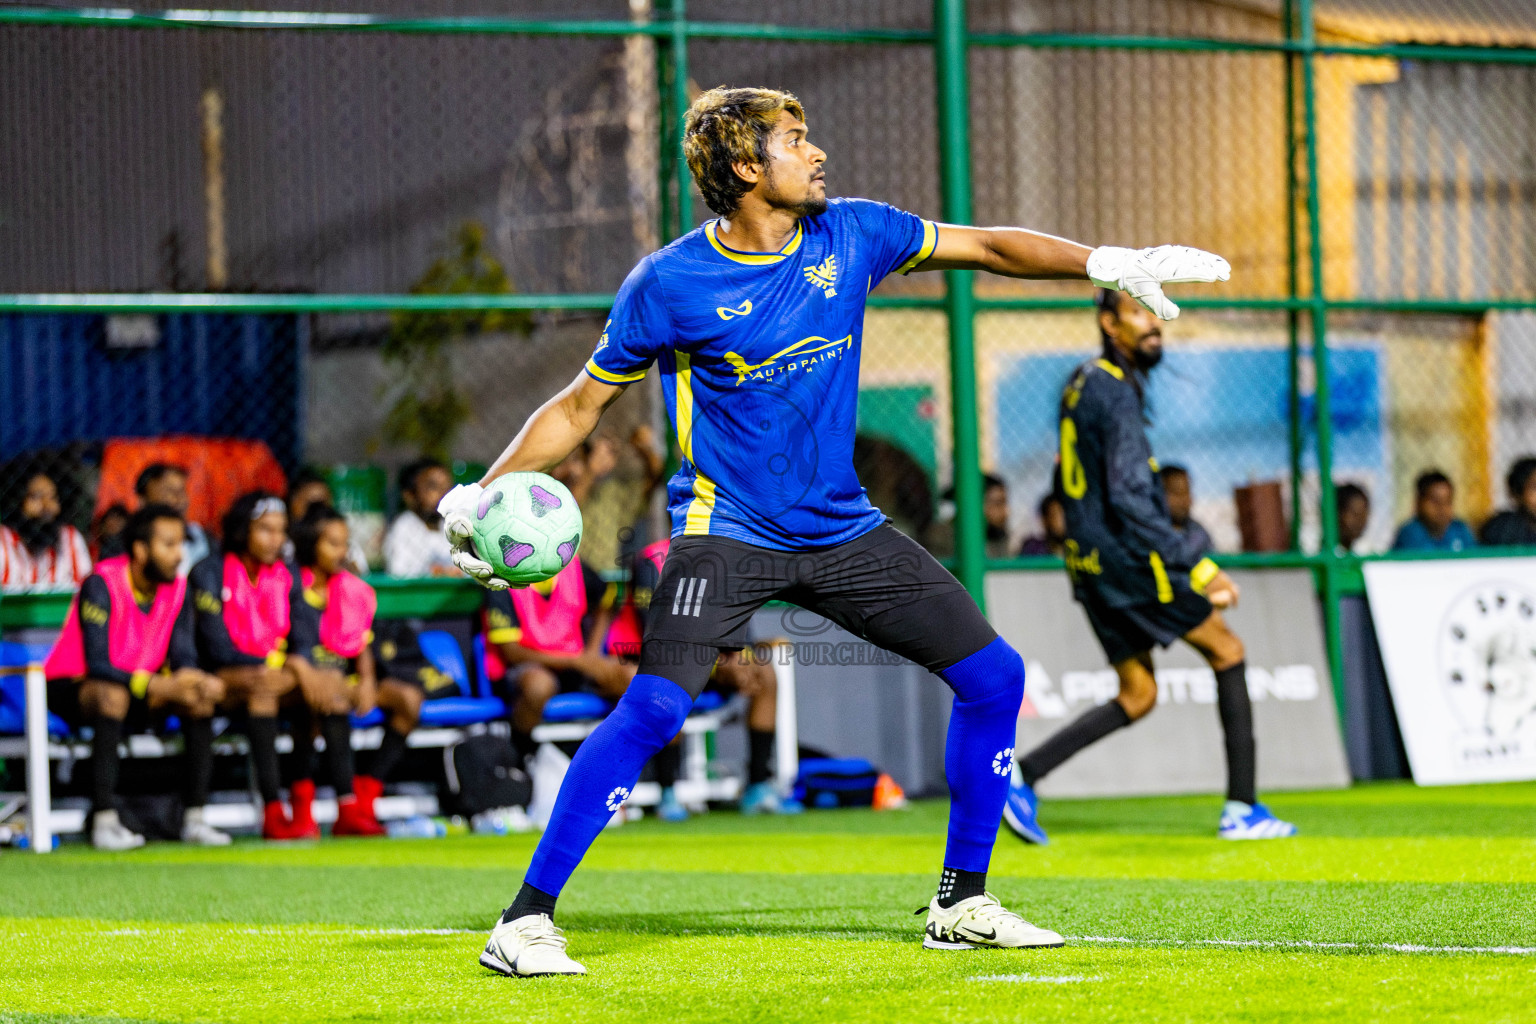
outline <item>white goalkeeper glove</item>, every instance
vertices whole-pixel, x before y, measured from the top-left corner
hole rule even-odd
[[[1171,320],[1179,315],[1179,307],[1162,292],[1163,284],[1226,281],[1230,276],[1230,266],[1224,258],[1209,252],[1185,246],[1165,245],[1138,250],[1104,245],[1091,251],[1087,263],[1088,276],[1097,287],[1124,290],[1160,319]]]
[[[509,583],[495,575],[492,565],[479,557],[472,546],[473,522],[485,489],[478,483],[457,485],[440,500],[437,509],[442,518],[442,529],[450,544],[452,562],[468,576],[485,587],[495,590],[508,589]]]

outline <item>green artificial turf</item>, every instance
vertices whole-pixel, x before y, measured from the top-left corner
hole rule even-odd
[[[1536,784],[1429,790],[1400,785],[1271,797],[1272,808],[1301,825],[1304,836],[1287,842],[1221,843],[1213,837],[1219,802],[1211,797],[1046,803],[1041,816],[1054,844],[1036,849],[1001,836],[990,886],[1009,906],[1071,938],[1064,950],[925,952],[915,910],[931,897],[942,851],[946,805],[926,802],[900,813],[822,812],[766,821],[719,812],[674,827],[648,821],[604,834],[562,899],[559,918],[588,977],[515,981],[490,974],[475,964],[486,930],[515,890],[536,838],[329,842],[281,848],[248,841],[220,851],[161,845],[119,856],[72,845],[51,856],[0,855],[0,1021],[444,1021],[1056,1021],[1536,1020]]]

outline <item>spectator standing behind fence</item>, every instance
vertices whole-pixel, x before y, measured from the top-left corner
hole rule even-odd
[[[58,488],[53,477],[46,472],[38,470],[27,475],[20,501],[0,523],[0,588],[11,590],[75,587],[91,573],[92,563],[87,542],[81,531],[63,520]]]
[[[286,531],[286,509],[282,500],[269,492],[253,491],[238,498],[222,519],[222,550],[197,563],[190,574],[200,665],[224,680],[229,701],[248,712],[247,732],[256,782],[264,804],[263,836],[270,839],[294,838],[292,823],[280,800],[280,778],[276,742],[279,702],[300,683],[292,665],[288,664],[287,649],[293,591],[298,585],[297,573],[280,559]]]
[[[1393,551],[1431,551],[1456,552],[1476,547],[1476,540],[1467,524],[1454,516],[1454,487],[1449,477],[1437,469],[1421,473],[1415,482],[1415,503],[1414,516],[1399,528],[1392,547]]]
[[[1191,563],[1195,563],[1213,551],[1213,544],[1207,531],[1200,523],[1192,518],[1192,491],[1189,473],[1185,467],[1175,464],[1169,464],[1158,471],[1173,529],[1183,540],[1186,554]]]
[[[135,482],[135,492],[141,505],[156,504],[167,506],[177,511],[185,519],[190,502],[187,486],[188,474],[184,467],[170,463],[156,462],[141,471]],[[193,565],[205,558],[212,552],[211,544],[202,526],[186,520],[187,537],[179,575],[186,576]]]
[[[335,508],[334,494],[327,478],[317,469],[311,466],[304,466],[290,479],[287,499],[288,519],[291,529],[304,520],[309,509],[318,505]],[[344,567],[348,572],[361,576],[367,575],[369,568],[367,556],[360,545],[352,538],[349,528],[347,548],[345,552]],[[294,560],[293,543],[291,539],[284,549],[284,560]]]
[[[1060,497],[1053,492],[1049,492],[1040,499],[1037,510],[1042,533],[1028,537],[1022,542],[1019,552],[1020,556],[1049,556],[1062,557],[1065,551],[1066,531],[1065,511]]]
[[[1009,539],[1009,497],[1006,481],[991,473],[983,473],[983,515],[985,534],[985,553],[987,558],[1004,559],[1012,555]],[[928,548],[932,554],[941,557],[951,557],[955,551],[955,516],[951,514],[930,527]],[[941,500],[953,506],[956,491],[952,485],[941,495]]]
[[[374,816],[373,803],[378,794],[370,781],[360,793],[355,783],[349,714],[368,715],[380,698],[371,647],[377,598],[372,587],[344,567],[350,538],[345,517],[328,505],[310,505],[303,520],[291,529],[301,586],[292,600],[290,636],[293,657],[304,660],[325,696],[321,708],[310,698],[293,718],[294,781],[289,787],[294,838],[318,838],[320,831],[312,813],[316,792],[314,734],[316,723],[325,738],[327,770],[337,797],[338,812],[332,835],[381,836],[385,831]],[[411,696],[391,690],[391,702]]]
[[[421,458],[406,465],[399,471],[398,484],[404,509],[391,524],[386,534],[383,549],[386,573],[398,577],[456,576],[461,574],[452,563],[450,545],[441,530],[441,516],[437,510],[437,503],[453,486],[452,476],[444,464],[433,458]]]
[[[1499,513],[1484,524],[1481,533],[1481,542],[1486,545],[1511,546],[1536,546],[1536,456],[1527,456],[1516,460],[1506,478],[1509,495],[1514,507]]]
[[[89,725],[93,730],[91,754],[93,811],[90,832],[94,847],[118,852],[142,846],[146,840],[121,822],[115,802],[119,775],[119,745],[125,726],[137,730],[149,724],[150,716],[180,715],[185,754],[182,841],[202,845],[227,845],[230,837],[208,825],[204,818],[212,770],[212,714],[226,693],[222,681],[198,668],[192,605],[186,598],[187,582],[178,572],[184,541],[184,522],[176,509],[150,503],[132,514],[123,532],[127,553],[103,560],[83,582],[68,611],[62,632],[45,664],[51,707],[73,725]]]
[[[1371,511],[1370,497],[1364,488],[1355,483],[1345,483],[1336,488],[1336,501],[1338,548],[1341,553],[1356,553],[1355,548],[1368,527]]]
[[[588,459],[588,474],[592,479],[586,500],[576,497],[583,516],[583,558],[591,565],[604,569],[618,566],[621,546],[621,531],[631,527],[645,515],[651,495],[663,478],[666,464],[657,448],[654,432],[649,425],[642,424],[633,430],[628,440],[634,459],[626,462],[619,459],[615,440],[604,434],[594,439]]]

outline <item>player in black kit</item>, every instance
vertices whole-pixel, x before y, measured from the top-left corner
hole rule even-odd
[[[1228,770],[1227,800],[1217,834],[1228,839],[1282,838],[1296,834],[1296,827],[1275,817],[1256,799],[1254,738],[1243,645],[1219,612],[1236,604],[1239,589],[1208,556],[1194,561],[1183,538],[1174,531],[1146,432],[1144,392],[1147,375],[1162,357],[1160,322],[1125,293],[1100,288],[1096,298],[1103,353],[1076,370],[1064,390],[1059,409],[1059,490],[1067,517],[1066,565],[1077,598],[1119,679],[1118,697],[1085,713],[1023,757],[1016,765],[1003,817],[1012,831],[1027,842],[1044,844],[1048,839],[1036,820],[1035,783],[1078,751],[1149,713],[1158,700],[1151,651],[1182,638],[1204,657],[1215,673],[1219,713],[1224,730]]]

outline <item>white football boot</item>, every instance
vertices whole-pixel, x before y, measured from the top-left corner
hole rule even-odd
[[[529,914],[509,922],[498,921],[479,960],[482,966],[505,975],[515,977],[530,977],[548,975],[583,975],[587,973],[584,966],[570,958],[566,953],[567,941],[562,930],[554,926],[550,916],[543,914]]]
[[[202,846],[226,846],[231,844],[232,840],[230,836],[206,823],[205,818],[205,810],[202,806],[185,809],[180,839],[185,843]]]
[[[135,849],[143,846],[146,842],[145,837],[132,831],[120,822],[118,812],[114,809],[98,811],[94,814],[91,841],[95,849],[117,852]]]
[[[1004,908],[992,894],[987,893],[962,900],[947,909],[940,906],[937,897],[928,905],[924,941],[924,948],[944,950],[962,950],[976,948],[1050,948],[1064,946],[1064,938],[1055,932],[1032,925],[1019,915]]]

